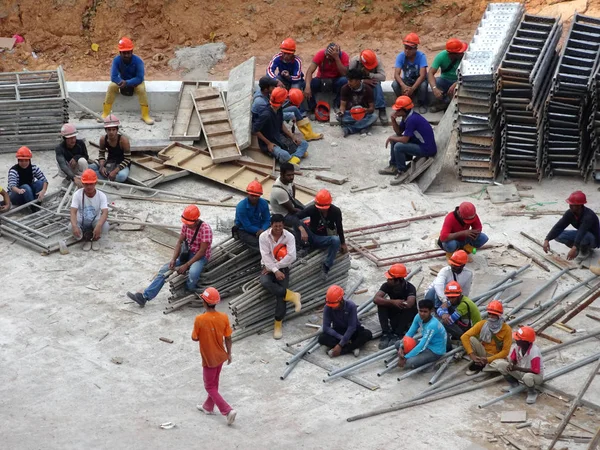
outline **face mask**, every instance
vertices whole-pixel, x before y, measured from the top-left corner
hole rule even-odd
[[[451,269],[453,273],[459,274],[463,271],[464,267],[465,266],[459,266],[461,267],[455,266],[451,266]]]
[[[488,321],[492,322],[496,322],[498,321],[498,317],[494,315],[489,315],[488,317]]]

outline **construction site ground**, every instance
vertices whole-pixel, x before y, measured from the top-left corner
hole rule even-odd
[[[3,361],[0,373],[0,435],[3,448],[35,449],[96,448],[180,448],[196,445],[226,448],[401,448],[428,449],[505,448],[501,441],[489,442],[494,433],[510,436],[530,449],[549,442],[511,424],[499,423],[502,410],[526,410],[534,430],[552,434],[569,403],[542,394],[535,406],[527,406],[523,394],[479,411],[476,404],[500,395],[499,385],[418,407],[348,424],[345,418],[409,398],[427,387],[431,371],[397,383],[398,369],[379,378],[376,373],[384,367],[382,361],[357,372],[359,376],[381,387],[372,391],[342,378],[325,384],[326,371],[303,360],[285,381],[280,379],[290,355],[281,349],[286,341],[315,331],[304,324],[321,322],[318,311],[284,324],[284,339],[275,342],[268,332],[233,343],[233,363],[223,368],[220,391],[239,413],[234,426],[227,428],[223,416],[205,416],[194,407],[205,398],[198,345],[190,339],[194,318],[201,310],[186,308],[164,316],[162,312],[168,297],[167,287],[142,310],[125,296],[127,291],[145,287],[162,264],[170,260],[171,250],[149,240],[147,231],[113,231],[100,252],[85,253],[75,244],[68,255],[43,256],[4,237],[0,239],[2,294],[0,298],[0,347]],[[526,217],[503,217],[502,212],[520,210],[565,210],[565,199],[575,188],[587,192],[591,209],[600,210],[600,198],[595,185],[570,178],[546,179],[541,182],[519,182],[522,192],[532,196],[515,203],[493,205],[486,197],[483,185],[460,183],[453,172],[452,156],[426,196],[414,185],[389,187],[389,178],[377,174],[377,169],[387,164],[388,151],[383,147],[390,128],[374,127],[372,136],[343,138],[339,127],[315,125],[315,130],[326,134],[324,140],[310,143],[309,156],[301,166],[330,166],[332,171],[347,175],[350,181],[340,186],[315,180],[313,172],[305,170],[296,182],[318,189],[326,186],[343,212],[345,228],[375,224],[423,214],[450,211],[464,199],[475,203],[491,243],[505,246],[478,252],[469,265],[475,270],[475,292],[481,292],[501,276],[526,262],[526,258],[505,248],[509,242],[525,249],[536,246],[518,234],[522,230],[541,240],[559,216],[543,215],[533,221]],[[386,240],[407,236],[411,240],[385,246],[379,255],[392,255],[434,248],[443,217],[422,221],[380,237]],[[241,194],[193,175],[158,186],[163,189],[202,196],[214,200],[233,194],[232,204],[243,198]],[[149,221],[178,225],[183,205],[129,201],[111,195],[109,200],[133,213],[149,212]],[[132,139],[167,138],[172,118],[164,114],[153,128],[143,124],[136,115],[123,115],[124,130]],[[363,275],[368,292],[354,298],[359,304],[375,293],[383,281],[383,270],[354,255],[349,282]],[[593,339],[559,353],[545,368],[549,371],[589,355],[599,347]],[[233,219],[235,209],[203,206],[202,218],[213,226],[215,244],[229,236],[216,230],[216,220]],[[50,180],[50,193],[60,186],[53,152],[36,152],[33,163],[40,166]],[[552,385],[575,395],[591,365],[554,380]],[[421,294],[433,278],[428,267],[445,264],[443,258],[408,264],[409,268],[424,267],[413,281]],[[523,275],[523,295],[551,276],[535,265]],[[598,425],[598,412],[582,407],[574,420],[594,431]],[[568,324],[580,332],[600,327],[582,313]],[[8,168],[15,163],[13,154],[1,154],[0,184],[5,186]],[[324,363],[342,366],[354,360],[352,354],[331,361],[321,348],[317,355]],[[600,405],[600,382],[596,380],[584,398]],[[564,341],[576,336],[552,327],[545,332]],[[565,275],[558,281],[558,293],[576,282]],[[97,142],[101,130],[86,130],[80,134]],[[378,187],[351,194],[351,186],[365,187],[374,184]],[[590,276],[589,270],[579,269],[573,272],[584,279]],[[586,311],[600,316],[598,301]],[[362,354],[376,350],[377,341],[370,342]],[[564,256],[567,248],[553,242],[553,248]],[[164,431],[158,426],[171,421],[176,427]],[[570,449],[586,448],[586,444],[567,443]],[[554,289],[549,289],[537,301],[549,299]],[[174,340],[173,345],[159,340],[160,336]],[[553,344],[538,337],[543,348]],[[376,324],[376,316],[371,316],[366,324]],[[217,307],[226,312],[227,301]],[[570,427],[571,434],[583,433]]]

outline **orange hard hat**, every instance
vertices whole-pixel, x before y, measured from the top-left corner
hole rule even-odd
[[[464,53],[467,49],[468,45],[467,43],[456,38],[450,38],[446,43],[446,47],[445,45],[446,51],[447,51],[451,53]]]
[[[390,279],[397,278],[405,278],[408,274],[407,267],[403,264],[399,263],[391,266],[389,270],[385,272],[385,274],[386,278]]]
[[[32,159],[32,154],[31,150],[27,147],[26,146],[22,146],[17,150],[16,155],[17,160],[28,160]]]
[[[474,222],[476,217],[476,208],[472,203],[468,202],[462,202],[459,206],[458,211],[459,215],[466,224],[470,224]]]
[[[322,189],[316,194],[315,199],[315,204],[316,208],[324,210],[329,209],[332,203],[332,197],[329,191],[325,189]]]
[[[134,47],[132,40],[126,37],[122,37],[119,41],[118,44],[118,48],[119,52],[126,51],[131,51],[135,48]]]
[[[365,117],[366,113],[366,109],[362,106],[355,106],[351,108],[350,113],[353,119],[357,121],[361,120]]]
[[[503,306],[501,302],[497,300],[492,300],[487,306],[487,311],[489,314],[502,315],[503,313]]]
[[[459,283],[455,281],[451,281],[446,285],[444,293],[446,297],[458,297],[463,294],[462,293],[462,288]]]
[[[513,339],[520,341],[525,341],[531,343],[535,342],[536,335],[535,330],[528,326],[521,326],[517,331],[513,332]]]
[[[77,130],[75,125],[71,123],[64,123],[66,124],[62,125],[61,130],[60,132],[62,137],[67,138],[73,137],[77,136]]]
[[[336,306],[343,300],[344,292],[343,288],[337,285],[333,285],[328,288],[326,295],[326,305],[332,307]]]
[[[119,127],[120,125],[120,120],[113,114],[111,114],[104,118],[104,126],[105,130],[106,128]]]
[[[394,110],[407,109],[405,110],[413,109],[414,105],[410,97],[406,96],[399,96],[392,107]]]
[[[415,33],[410,33],[403,39],[403,44],[408,46],[412,46],[416,47],[420,44],[420,40],[419,36]]]
[[[294,54],[296,51],[296,43],[294,39],[290,38],[285,38],[280,45],[280,48],[281,52],[286,53]]]
[[[315,116],[318,122],[329,122],[330,118],[330,104],[325,101],[321,100],[317,102],[315,110]]]
[[[279,261],[283,259],[288,254],[287,252],[287,248],[286,244],[279,244],[277,245],[276,245],[273,251],[273,255],[277,261]]]
[[[409,353],[411,351],[415,348],[417,344],[415,339],[411,337],[405,335],[403,338],[403,350],[405,354]]]
[[[571,193],[569,197],[565,201],[570,205],[583,205],[587,203],[586,195],[581,191],[576,191],[572,193]]]
[[[87,169],[82,173],[81,178],[81,182],[84,184],[93,184],[95,183],[99,180],[95,171],[91,169]]]
[[[287,98],[288,97],[288,93],[286,89],[280,87],[276,87],[272,92],[270,95],[270,104],[274,106],[281,106]]]
[[[209,304],[211,305],[215,305],[219,303],[220,301],[220,295],[217,289],[213,287],[209,287],[204,290],[202,294],[200,294],[200,298],[201,298]]]
[[[455,266],[461,266],[465,265],[468,261],[468,257],[467,253],[463,250],[456,250],[452,255],[449,261],[449,264]]]
[[[193,225],[200,217],[200,212],[199,208],[195,205],[190,205],[185,208],[183,213],[181,217],[181,220],[184,224],[189,225]]]
[[[377,57],[374,51],[367,49],[368,50],[363,50],[360,54],[360,60],[362,64],[366,69],[371,70],[375,69],[376,68],[378,64]]]
[[[304,95],[302,91],[300,89],[296,88],[291,88],[289,91],[288,96],[291,103],[295,106],[299,107],[302,103],[304,100]]]
[[[252,180],[248,185],[246,189],[246,192],[251,195],[258,196],[262,196],[263,194],[263,188],[261,184],[256,180]]]

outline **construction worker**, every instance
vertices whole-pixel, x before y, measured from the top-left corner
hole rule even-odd
[[[197,409],[207,415],[214,415],[215,404],[222,415],[226,417],[228,426],[233,424],[237,413],[223,398],[218,391],[221,369],[226,360],[228,365],[232,363],[232,331],[227,314],[216,311],[216,306],[221,300],[219,292],[213,287],[208,287],[198,296],[202,299],[205,312],[196,316],[191,337],[193,341],[198,342],[202,361],[204,386],[208,396],[203,404],[197,404]]]
[[[293,165],[289,163],[284,163],[280,165],[280,175],[273,184],[270,196],[270,206],[272,214],[280,214],[286,217],[286,225],[288,226],[295,222],[296,216],[305,206],[295,198],[295,187],[294,182],[295,174],[295,170]]]
[[[403,39],[404,51],[399,53],[396,59],[394,70],[394,80],[392,83],[392,87],[397,97],[402,96],[409,96],[414,102],[416,98],[420,107],[419,112],[426,113],[428,104],[427,59],[425,54],[417,49],[420,42],[419,36],[415,33],[410,33]]]
[[[362,346],[372,339],[372,332],[361,325],[358,317],[356,304],[351,301],[344,298],[344,289],[337,285],[331,285],[326,292],[326,300],[323,315],[323,323],[322,328],[323,332],[319,335],[318,342],[322,345],[329,348],[327,352],[330,357],[337,357],[343,354],[353,353],[355,357],[358,357]]]
[[[211,247],[213,235],[210,225],[200,219],[200,209],[195,205],[188,205],[181,216],[182,228],[170,262],[162,267],[149,286],[143,292],[132,293],[127,291],[127,296],[136,302],[140,307],[144,307],[147,302],[155,298],[162,288],[167,277],[173,272],[183,275],[188,271],[188,278],[185,287],[188,292],[195,292],[201,274],[211,255]]]
[[[462,292],[465,296],[469,295],[473,280],[473,272],[464,266],[468,263],[468,254],[463,250],[456,250],[447,261],[449,265],[441,269],[434,280],[426,291],[425,298],[433,300],[436,308],[442,307],[447,310],[449,301],[445,295],[445,290],[448,283],[452,281],[458,282],[461,286]]]
[[[284,120],[285,122],[294,121],[296,125],[303,135],[306,141],[318,140],[323,138],[323,133],[314,133],[310,120],[306,117],[304,115],[300,109],[303,101],[304,101],[304,94],[300,89],[294,88],[290,88],[288,96],[290,105],[284,107],[283,112]]]
[[[432,301],[424,299],[418,302],[418,314],[414,318],[411,326],[402,340],[395,343],[398,350],[398,365],[399,367],[411,370],[437,360],[446,353],[446,345],[447,337],[446,332],[443,326],[434,316],[434,305]],[[414,340],[415,333],[421,328],[421,338],[417,345]],[[414,347],[409,351],[409,347]]]
[[[587,202],[586,195],[581,191],[575,191],[565,200],[569,204],[569,208],[564,214],[560,220],[556,223],[547,235],[543,244],[543,249],[547,254],[550,250],[550,241],[555,240],[571,248],[566,256],[569,261],[576,258],[583,260],[590,256],[594,249],[600,247],[600,226],[598,217],[594,211],[584,206]],[[565,230],[570,224],[575,230]]]
[[[467,254],[473,253],[474,249],[478,249],[484,245],[488,240],[488,236],[482,233],[482,224],[476,212],[475,206],[469,202],[462,202],[455,210],[449,213],[444,220],[438,241],[438,245],[447,252],[447,256],[450,257],[452,253],[459,249],[465,250]]]
[[[296,259],[296,249],[293,235],[284,228],[284,217],[280,214],[272,214],[271,219],[271,227],[259,236],[260,253],[262,257],[261,262],[263,267],[260,278],[261,285],[276,298],[276,304],[274,320],[274,339],[282,339],[282,322],[286,313],[286,302],[290,302],[294,305],[296,313],[301,311],[301,294],[288,289],[290,267]]]
[[[316,194],[314,203],[305,208],[296,215],[300,220],[309,217],[310,221],[307,229],[301,228],[307,233],[308,241],[311,248],[322,248],[327,250],[327,255],[322,267],[322,279],[326,281],[330,270],[333,266],[337,254],[340,248],[343,254],[348,251],[344,235],[341,210],[336,206],[332,204],[332,196],[328,190],[322,189]]]
[[[280,45],[280,52],[273,56],[267,68],[266,73],[267,76],[277,81],[277,86],[287,89],[296,88],[303,91],[305,86],[304,77],[302,70],[302,61],[296,54],[296,42],[291,38],[285,38]]]
[[[70,123],[66,123],[61,128],[61,141],[55,149],[55,153],[58,166],[58,175],[63,178],[75,183],[77,187],[81,188],[83,186],[81,180],[81,174],[88,169],[89,161],[89,156],[87,148],[84,141],[77,138],[77,131],[76,126]]]
[[[457,86],[458,76],[457,72],[463,57],[468,47],[467,43],[455,38],[451,38],[446,43],[446,48],[435,57],[428,72],[428,82],[437,101],[437,104],[430,108],[431,113],[445,110],[453,97]],[[439,69],[441,72],[440,77],[435,77]]]
[[[118,46],[119,54],[113,60],[111,70],[111,80],[105,98],[103,108],[102,118],[108,117],[111,113],[113,104],[118,93],[126,96],[137,94],[141,110],[141,117],[144,122],[149,125],[153,125],[154,121],[149,114],[149,106],[144,77],[144,64],[142,59],[133,53],[134,46],[132,40],[126,37],[119,39]]]
[[[340,92],[342,88],[347,82],[346,75],[348,71],[349,61],[349,57],[347,53],[341,50],[339,45],[333,42],[328,44],[327,48],[317,52],[307,70],[306,75],[306,85],[304,91],[305,98],[307,99],[309,111],[314,112],[316,105],[316,100],[314,94],[321,92],[333,92],[334,96],[334,107],[337,108],[340,104]],[[315,71],[317,71],[314,77]]]
[[[449,302],[443,304],[449,306],[440,306],[437,310],[437,315],[444,326],[448,335],[448,343],[447,350],[451,350],[450,339],[458,340],[463,334],[481,320],[480,312],[477,306],[472,300],[463,294],[463,290],[460,284],[455,281],[451,281],[446,285],[444,294]]]
[[[383,349],[394,344],[403,337],[411,325],[418,312],[416,304],[416,287],[405,279],[408,274],[406,267],[402,264],[394,264],[384,274],[387,280],[379,289],[374,298],[374,302],[377,306],[378,316],[382,331],[382,335],[379,344],[379,349]]]
[[[300,164],[300,159],[308,155],[308,142],[295,136],[284,124],[282,106],[288,95],[287,91],[283,88],[276,87],[271,93],[269,101],[271,106],[263,109],[258,115],[252,126],[253,133],[257,136],[260,148],[264,152],[274,157],[280,164],[287,162],[294,164]]]
[[[98,251],[100,248],[100,239],[104,237],[106,241],[109,232],[108,213],[108,200],[106,195],[102,192],[96,189],[96,184],[98,179],[96,173],[91,169],[86,169],[81,176],[81,181],[83,188],[78,189],[73,195],[70,210],[70,218],[69,231],[71,231],[76,239],[83,240],[82,248],[85,252],[90,250]]]
[[[384,126],[388,125],[388,119],[383,91],[381,83],[386,80],[385,70],[381,61],[374,51],[368,49],[363,51],[358,55],[353,57],[350,61],[349,66],[349,70],[358,69],[362,75],[362,82],[372,88],[374,97],[374,107],[378,110],[378,114],[381,124]]]
[[[10,201],[13,205],[18,206],[32,201],[37,198],[41,202],[45,196],[48,186],[48,180],[38,166],[31,163],[32,153],[29,147],[21,146],[16,153],[17,164],[9,168],[8,177],[7,189],[9,193]]]
[[[267,201],[261,198],[263,194],[263,186],[256,180],[249,182],[246,191],[248,195],[244,200],[240,201],[236,207],[234,233],[248,247],[258,252],[259,250],[259,236],[270,227],[270,219],[269,206]]]
[[[97,173],[99,179],[114,181],[121,183],[125,182],[129,176],[131,161],[131,156],[130,143],[128,137],[119,133],[120,121],[116,116],[111,114],[104,119],[104,127],[106,134],[100,138],[99,145],[99,158],[89,167]]]
[[[504,359],[508,356],[512,341],[512,331],[510,326],[505,323],[503,316],[503,306],[501,302],[497,300],[492,300],[487,306],[487,319],[479,321],[471,328],[462,334],[460,338],[466,353],[472,361],[466,372],[467,375],[473,375],[481,371],[497,371],[497,362]]]
[[[386,175],[394,175],[394,179],[390,181],[390,185],[398,185],[404,180],[404,174],[408,169],[406,163],[416,157],[433,157],[438,153],[433,130],[429,122],[421,115],[414,111],[414,105],[409,96],[399,96],[392,107],[394,111],[391,118],[394,134],[387,139],[385,144],[386,148],[390,145],[390,158],[389,165],[385,169],[379,170],[379,174]]]
[[[513,333],[514,342],[510,350],[507,360],[498,360],[496,364],[496,368],[504,377],[510,385],[503,389],[506,393],[519,386],[519,381],[523,381],[524,385],[528,388],[526,403],[533,404],[537,401],[538,393],[535,386],[539,386],[543,383],[544,373],[544,365],[541,352],[539,348],[535,343],[536,335],[533,328],[527,326],[523,326]]]
[[[11,204],[10,197],[7,191],[1,186],[0,187],[0,213],[2,213],[6,212],[10,210]]]
[[[352,69],[347,72],[348,83],[341,88],[341,100],[340,109],[336,114],[337,119],[341,124],[344,138],[351,134],[360,133],[364,135],[369,132],[370,128],[377,120],[377,116],[375,112],[374,96],[372,87],[363,82],[361,70],[356,69]]]
[[[253,100],[251,108],[252,118],[253,123],[257,120],[261,112],[266,109],[270,106],[270,95],[273,90],[278,86],[277,81],[272,78],[268,76],[264,76],[259,79],[259,84],[258,89],[254,92],[253,96]]]

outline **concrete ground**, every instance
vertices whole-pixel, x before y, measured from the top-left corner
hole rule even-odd
[[[523,395],[478,411],[477,404],[500,395],[499,386],[406,410],[348,424],[345,418],[409,398],[426,388],[431,372],[397,383],[398,370],[377,378],[382,362],[356,372],[363,378],[380,386],[375,392],[343,379],[323,384],[326,371],[303,360],[284,382],[279,378],[290,355],[282,350],[285,341],[312,332],[304,323],[320,321],[317,312],[285,324],[283,341],[274,341],[268,334],[252,336],[234,344],[232,364],[223,368],[220,391],[239,413],[235,424],[228,428],[221,416],[204,416],[194,406],[205,398],[198,346],[189,339],[197,309],[183,309],[167,316],[162,314],[168,294],[165,290],[142,310],[127,299],[125,292],[146,286],[172,251],[149,240],[147,232],[111,231],[108,241],[99,253],[84,253],[75,245],[65,257],[57,253],[44,257],[4,237],[0,239],[2,295],[0,299],[0,408],[4,413],[0,422],[1,448],[20,449],[113,448],[121,449],[180,448],[200,443],[204,447],[252,449],[277,447],[317,449],[346,448],[401,448],[428,449],[505,448],[501,441],[490,443],[491,433],[504,433],[531,449],[550,442],[499,420],[502,410],[526,410],[535,432],[552,433],[559,421],[554,415],[566,411],[569,404],[542,394],[534,408],[525,404]],[[348,175],[350,182],[340,186],[317,181],[310,170],[297,177],[297,182],[317,189],[326,186],[342,209],[346,228],[386,222],[422,214],[449,211],[466,199],[476,205],[492,244],[516,244],[528,251],[532,244],[518,234],[522,230],[541,240],[559,216],[545,215],[534,220],[524,217],[502,217],[502,212],[526,209],[561,211],[567,208],[564,199],[576,188],[588,193],[589,206],[598,211],[600,207],[596,186],[574,178],[518,183],[534,196],[513,204],[493,205],[485,198],[484,185],[458,183],[450,165],[425,196],[415,185],[393,187],[376,170],[387,165],[388,153],[383,144],[392,130],[374,126],[372,136],[343,138],[339,127],[315,125],[315,130],[325,132],[325,140],[310,144],[309,156],[301,166],[330,166],[332,171]],[[433,248],[444,217],[422,221],[382,236],[386,240],[407,236],[412,240],[385,246],[378,254],[388,256]],[[476,271],[474,291],[483,291],[492,276],[501,276],[526,261],[518,254],[501,247],[476,253],[470,266]],[[202,196],[215,201],[230,193],[237,203],[242,195],[193,175],[158,186],[162,189]],[[177,225],[183,205],[127,201],[111,196],[113,203],[135,213],[149,212],[151,221]],[[134,115],[123,116],[124,131],[134,139],[167,138],[172,118],[165,114],[154,128],[146,126]],[[353,260],[350,281],[362,275],[369,292],[355,298],[360,303],[373,295],[384,280],[383,271],[362,258]],[[596,339],[564,351],[545,365],[548,372],[598,350]],[[546,332],[564,341],[600,326],[582,313],[568,324],[579,331],[573,336],[553,327]],[[34,160],[50,178],[50,192],[59,186],[53,152],[37,153]],[[552,383],[574,395],[592,366],[587,366]],[[421,264],[424,270],[413,280],[421,293],[433,278],[428,267],[445,263],[442,259],[408,264],[411,269]],[[215,227],[217,219],[232,219],[233,208],[201,207],[203,219]],[[582,407],[574,420],[594,431],[598,427],[597,413]],[[535,266],[524,274],[527,284],[542,284],[550,275]],[[5,186],[8,168],[15,163],[13,154],[0,154],[0,184]],[[585,399],[600,404],[600,380],[595,380]],[[349,355],[332,362],[321,350],[317,355],[324,363],[342,366],[354,360]],[[565,276],[558,282],[559,293],[576,282]],[[378,187],[352,194],[349,187],[374,185]],[[81,134],[97,141],[101,130],[88,130]],[[585,312],[600,316],[600,301]],[[567,248],[553,242],[552,247],[564,256]],[[568,426],[568,434],[587,435],[582,431]],[[158,427],[167,421],[176,425],[168,431]],[[575,275],[587,278],[590,272],[577,268]],[[567,443],[570,449],[586,448],[586,444]],[[215,243],[228,236],[215,232]],[[159,340],[160,336],[174,340],[172,345]],[[371,342],[363,355],[378,344]],[[549,299],[549,291],[536,300]],[[122,365],[110,361],[122,357]],[[567,299],[572,302],[582,290]],[[543,347],[552,344],[540,338]],[[226,312],[226,301],[218,307]]]

